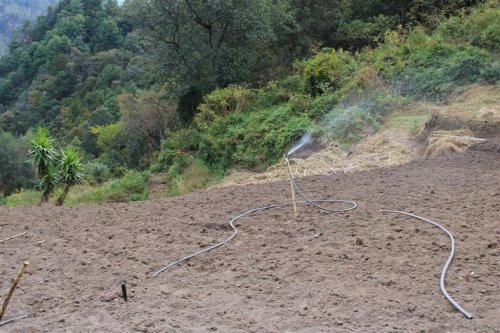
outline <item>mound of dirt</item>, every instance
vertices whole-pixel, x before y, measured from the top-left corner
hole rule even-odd
[[[479,142],[476,143],[470,146],[470,149],[474,150],[487,152],[494,153],[500,153],[500,137],[496,137],[498,138],[490,138],[490,139]]]
[[[176,198],[124,204],[97,205],[75,208],[47,205],[22,208],[0,207],[0,240],[25,231],[23,236],[0,243],[0,291],[4,294],[23,259],[31,261],[29,272],[22,280],[9,305],[5,319],[24,314],[29,318],[0,327],[6,333],[39,332],[300,332],[497,332],[500,325],[500,224],[500,160],[497,154],[470,150],[465,152],[366,172],[304,177],[299,180],[302,190],[314,198],[353,199],[359,204],[356,210],[342,214],[326,214],[310,207],[299,206],[299,218],[294,218],[291,208],[269,210],[246,217],[238,223],[239,233],[230,244],[152,277],[153,272],[176,259],[230,236],[227,224],[229,218],[256,207],[289,201],[290,189],[287,181],[206,190]],[[467,320],[450,306],[438,290],[439,274],[449,252],[449,240],[439,229],[419,221],[395,215],[383,215],[380,208],[409,211],[432,219],[448,228],[456,239],[456,254],[446,281],[448,291],[475,319]],[[128,285],[128,306],[120,297],[122,281]]]
[[[463,130],[467,130],[473,133],[475,136],[484,138],[500,136],[500,106],[496,105],[488,105],[479,109],[476,113],[469,114],[454,113],[448,109],[445,113],[439,111],[433,112],[419,135],[419,140],[425,140],[434,132],[440,130],[450,131]]]
[[[500,108],[494,105],[483,106],[477,113],[470,115],[458,115],[447,113],[433,112],[417,137],[417,141],[421,142],[423,146],[422,155],[425,158],[433,158],[440,155],[461,152],[472,146],[478,147],[474,149],[491,151],[494,150],[490,143],[483,143],[491,140],[495,141],[497,137],[500,137]]]

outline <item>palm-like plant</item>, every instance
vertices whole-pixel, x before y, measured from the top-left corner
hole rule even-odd
[[[67,150],[62,152],[60,156],[58,181],[62,183],[64,187],[63,192],[57,200],[56,205],[62,205],[71,187],[81,182],[82,177],[81,172],[82,166],[80,162],[80,157],[78,153],[74,149],[68,148]]]
[[[39,183],[39,187],[42,191],[42,197],[41,201],[43,202],[47,202],[49,201],[49,197],[50,195],[54,190],[58,181],[58,176],[56,168],[54,165],[49,165],[44,176],[40,179]]]
[[[37,169],[37,173],[40,179],[39,185],[42,191],[42,195],[41,202],[48,202],[49,197],[56,185],[56,174],[54,164],[57,158],[57,153],[53,145],[53,140],[50,136],[48,130],[45,128],[39,128],[35,137],[31,141],[31,148],[28,153],[29,157],[31,158]]]

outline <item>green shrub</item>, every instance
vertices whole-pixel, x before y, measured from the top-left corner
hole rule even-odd
[[[434,33],[437,38],[442,38],[451,43],[460,44],[469,44],[483,48],[493,52],[500,52],[500,6],[499,1],[491,0],[479,5],[472,10],[470,14],[463,14],[452,17],[440,24]]]
[[[199,159],[193,158],[187,167],[184,168],[181,173],[181,177],[176,184],[176,193],[180,194],[184,194],[207,187],[212,181],[213,177],[208,167]]]
[[[256,92],[253,105],[255,109],[263,109],[268,108],[288,102],[291,97],[295,95],[302,95],[307,92],[306,89],[306,83],[301,75],[293,74],[286,77],[279,81],[271,81],[264,87]]]
[[[85,180],[91,183],[95,183],[100,184],[109,179],[110,177],[110,171],[109,167],[105,164],[95,161],[86,164],[83,169],[84,169]]]
[[[491,54],[484,50],[471,46],[458,46],[430,36],[420,29],[416,29],[406,39],[395,33],[389,33],[386,38],[386,42],[379,48],[365,52],[360,56],[366,64],[372,64],[377,73],[383,78],[399,88],[403,94],[420,98],[440,99],[452,92],[458,87],[475,83],[487,82],[494,83],[500,79],[500,71],[498,63]]]
[[[368,93],[361,99],[349,101],[345,103],[341,103],[322,119],[322,127],[325,133],[330,137],[342,143],[354,143],[360,140],[368,133],[373,132],[378,130],[383,120],[394,110],[401,106],[404,101],[402,97],[387,90],[375,90]]]
[[[198,151],[200,143],[200,131],[194,128],[182,128],[177,131],[169,133],[166,139],[162,143],[161,150],[158,155],[154,167],[154,171],[158,172],[164,169],[173,163],[174,159],[179,155],[192,154]]]
[[[200,159],[192,155],[184,154],[180,155],[177,155],[167,171],[168,194],[172,196],[184,194],[197,190],[205,188],[210,184],[214,182],[218,177],[215,173],[211,171],[207,165]]]
[[[198,128],[205,129],[209,126],[209,124],[219,118],[235,112],[240,112],[247,109],[255,92],[245,87],[239,86],[231,86],[226,88],[216,90],[207,95],[203,99],[203,103],[198,108],[198,113],[194,116],[194,121]]]
[[[397,26],[399,20],[398,20],[397,16],[393,16],[377,15],[379,16],[374,16],[367,20],[355,20],[346,22],[340,25],[337,34],[343,38],[351,41],[355,43],[361,41],[365,43],[369,41],[376,42],[380,42],[383,38],[385,32]]]
[[[401,33],[397,31],[388,31],[385,35],[384,43],[380,44],[376,49],[367,49],[358,56],[364,65],[373,67],[377,74],[384,78],[389,78],[393,75],[402,71],[407,64],[407,60],[405,56],[403,47],[405,39]]]
[[[440,44],[431,42],[429,46],[425,48],[415,49],[414,53],[410,58],[410,64],[398,75],[393,78],[400,83],[403,92],[408,95],[420,96],[438,99],[452,92],[458,87],[478,82],[484,82],[494,79],[495,71],[491,56],[485,51],[471,47],[460,49],[450,45]]]
[[[286,150],[289,144],[313,126],[313,122],[309,117],[307,111],[299,101],[293,99],[288,103],[284,103],[273,108],[256,110],[252,112],[232,114],[218,120],[211,125],[201,136],[199,155],[214,170],[224,171],[232,165],[260,170],[278,161]]]
[[[297,63],[296,68],[302,75],[307,84],[307,92],[314,97],[321,94],[335,91],[341,88],[350,80],[357,69],[358,65],[353,56],[348,52],[341,50],[328,50],[317,55],[310,59]]]

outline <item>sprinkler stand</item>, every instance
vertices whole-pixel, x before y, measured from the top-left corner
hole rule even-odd
[[[295,194],[295,190],[293,182],[291,176],[291,166],[287,155],[285,155],[285,159],[287,163],[288,172],[290,181],[291,191],[292,199],[294,214],[295,218],[299,217],[298,216],[296,203]]]

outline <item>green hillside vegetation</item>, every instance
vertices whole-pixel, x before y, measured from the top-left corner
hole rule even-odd
[[[318,1],[313,4],[300,1],[227,1],[213,5],[202,0],[181,2],[175,7],[164,6],[164,1],[127,1],[120,7],[116,1],[89,1],[67,0],[54,7],[32,27],[23,29],[24,39],[11,42],[10,53],[0,59],[0,144],[10,148],[0,153],[10,155],[9,165],[0,161],[0,186],[10,205],[32,202],[32,192],[26,190],[10,195],[21,188],[29,189],[35,182],[33,172],[22,157],[36,128],[46,126],[55,139],[57,148],[70,147],[82,155],[86,182],[75,195],[69,193],[66,202],[72,204],[91,202],[141,200],[147,197],[147,177],[150,172],[166,172],[170,195],[182,194],[215,183],[231,166],[260,171],[277,162],[295,140],[308,130],[348,146],[376,131],[391,112],[415,100],[445,101],[447,96],[471,84],[497,84],[500,79],[499,45],[500,27],[500,8],[496,1],[478,3],[471,1],[381,1]]]

